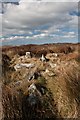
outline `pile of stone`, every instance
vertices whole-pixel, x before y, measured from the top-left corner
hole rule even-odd
[[[41,94],[37,89],[34,83],[32,83],[28,89],[29,93],[28,101],[31,105],[31,106],[35,105],[39,102],[41,95]]]
[[[28,68],[32,68],[36,65],[29,63],[19,63],[21,64],[16,64],[14,67],[14,68],[17,72],[18,69],[24,68],[22,67]]]
[[[54,68],[58,65],[51,62],[49,64],[51,68]]]
[[[40,71],[34,70],[33,71],[31,70],[28,75],[28,81],[34,80],[35,79],[39,79],[37,78],[41,76],[41,75]]]
[[[26,57],[27,58],[31,58],[31,53],[30,52],[26,52],[25,58]]]
[[[42,62],[47,62],[48,60],[44,55],[43,53],[40,59]]]

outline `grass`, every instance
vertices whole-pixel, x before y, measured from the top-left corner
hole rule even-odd
[[[24,120],[34,117],[32,116],[37,116],[37,120],[39,118],[51,117],[66,118],[75,118],[80,116],[80,83],[79,79],[80,77],[79,72],[80,74],[80,69],[79,65],[80,59],[79,55],[77,55],[75,51],[77,50],[76,45],[66,44],[65,47],[63,43],[63,45],[58,45],[60,44],[56,45],[39,45],[41,46],[34,45],[34,48],[33,45],[15,47],[8,47],[3,49],[3,52],[7,53],[8,56],[4,56],[3,59],[3,73],[5,73],[3,76],[4,83],[3,86],[3,104],[5,120],[15,120],[13,119],[17,120],[19,119]],[[20,69],[22,70],[16,72],[13,68],[9,69],[11,65],[13,65],[18,60],[13,61],[13,63],[9,62],[12,61],[9,59],[13,59],[14,55],[18,54],[21,55],[25,54],[26,51],[31,51],[32,55],[36,57],[31,58],[30,62],[35,62],[36,67],[33,69],[27,70],[29,69]],[[32,108],[27,101],[28,95],[29,97],[28,88],[32,83],[36,83],[35,84],[39,90],[42,85],[45,89],[45,93],[41,96],[40,101],[41,99],[40,104],[37,104],[37,106]],[[50,52],[59,52],[63,54],[64,55],[60,56],[60,62],[59,66],[55,69],[48,66],[48,62],[43,63],[39,60],[38,60],[42,53],[43,52],[46,54]],[[38,71],[42,74],[38,78],[28,82],[28,74],[30,71],[30,70],[34,71]],[[46,73],[45,75],[45,70],[47,67],[50,71],[50,73],[55,73],[55,76],[50,76]],[[21,81],[21,84],[19,85],[18,86],[14,85],[17,81]],[[41,50],[43,50],[44,47],[44,51]],[[56,61],[55,61],[56,63],[58,62]]]
[[[80,98],[79,100],[80,94],[80,82],[77,76],[77,75],[80,71],[79,66],[78,69],[75,63],[74,66],[70,64],[70,66],[66,68],[65,67],[65,72],[62,73],[64,74],[61,74],[55,77],[53,81],[53,79],[49,79],[47,82],[48,89],[49,87],[51,91],[56,105],[57,105],[58,113],[62,118],[64,117],[69,118],[67,117],[73,118],[73,117],[75,118],[79,116],[79,111],[78,111],[80,106],[79,102]]]

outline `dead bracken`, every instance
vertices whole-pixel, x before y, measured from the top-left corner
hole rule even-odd
[[[2,51],[2,58],[3,78],[3,85],[2,89],[3,95],[2,93],[3,101],[2,99],[3,104],[4,118],[6,120],[30,120],[33,118],[39,119],[39,118],[43,119],[48,118],[53,118],[57,120],[57,118],[80,118],[80,85],[79,76],[80,68],[79,66],[80,62],[78,58],[79,57],[78,53],[80,50],[78,52],[77,49],[78,44],[64,44],[59,45],[57,44],[47,44],[45,45],[32,45],[9,47],[4,47]],[[72,49],[67,49],[70,48]]]

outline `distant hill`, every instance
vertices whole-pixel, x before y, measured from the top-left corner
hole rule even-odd
[[[41,55],[42,53],[45,54],[52,52],[61,53],[66,53],[66,54],[70,52],[76,51],[80,51],[80,44],[74,44],[70,43],[72,44],[68,43],[70,44],[66,43],[67,44],[64,43],[62,44],[49,44],[37,45],[31,44],[27,45],[15,46],[3,46],[2,49],[3,54],[5,52],[7,52],[7,54],[11,52],[9,51],[12,51],[12,55],[15,55],[16,53],[22,55],[23,53],[24,55],[26,51],[29,51],[33,54],[37,56]]]

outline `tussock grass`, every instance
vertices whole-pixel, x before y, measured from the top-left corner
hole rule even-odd
[[[57,76],[53,79],[47,81],[47,84],[51,91],[56,105],[57,107],[59,117],[60,115],[63,118],[77,118],[79,117],[80,101],[80,82],[79,78],[80,68],[76,66],[78,65],[74,64],[74,66],[72,65],[68,66],[70,67],[65,67],[63,73]]]

